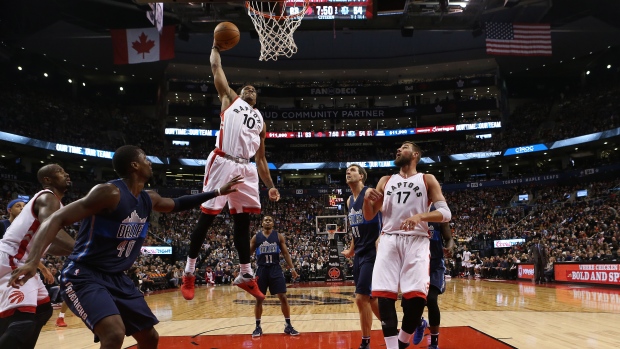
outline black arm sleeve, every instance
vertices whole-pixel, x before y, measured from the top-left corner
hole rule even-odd
[[[218,196],[217,190],[213,191],[190,195],[187,195],[172,199],[174,201],[175,205],[171,212],[177,212],[187,210],[195,207],[209,200]]]

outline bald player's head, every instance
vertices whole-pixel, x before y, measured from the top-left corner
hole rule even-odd
[[[51,179],[56,172],[61,171],[62,171],[62,167],[60,165],[56,164],[49,164],[40,168],[37,173],[37,178],[39,183],[43,185],[48,184]]]

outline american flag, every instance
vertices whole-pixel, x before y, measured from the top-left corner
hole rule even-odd
[[[552,56],[552,51],[550,25],[546,24],[510,23],[504,23],[486,22],[486,32],[487,36],[486,41],[487,54],[502,55],[537,56]]]

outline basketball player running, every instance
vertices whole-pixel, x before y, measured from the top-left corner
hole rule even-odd
[[[346,181],[353,192],[347,202],[349,224],[351,228],[353,238],[351,247],[347,250],[342,251],[343,255],[350,257],[354,255],[353,275],[356,288],[355,293],[355,300],[359,311],[362,340],[359,349],[369,349],[373,313],[380,320],[377,298],[371,298],[371,290],[372,274],[376,257],[376,250],[375,243],[378,238],[381,227],[381,214],[379,213],[371,220],[364,220],[362,209],[365,194],[368,188],[364,184],[367,177],[367,171],[361,166],[355,164],[348,167],[346,171]]]
[[[32,247],[31,239],[36,236],[41,223],[53,213],[62,207],[61,200],[71,184],[70,177],[61,166],[54,164],[43,166],[37,173],[37,177],[44,189],[33,196],[29,203],[25,205],[9,227],[0,243],[0,284],[5,285],[9,281],[12,271],[19,266],[23,265],[25,259],[29,257]],[[20,290],[0,285],[0,348],[34,348],[41,329],[52,315],[53,311],[48,293],[41,279],[38,276],[25,282]],[[49,241],[54,243],[47,252],[59,255],[68,255],[73,246],[74,241],[64,230],[57,239],[53,235]],[[53,282],[53,275],[41,264],[40,257],[33,260],[34,272],[33,277],[38,267],[49,282]]]
[[[401,168],[398,174],[382,177],[375,189],[367,188],[363,207],[364,219],[371,220],[380,210],[383,215],[383,227],[372,279],[372,296],[378,298],[382,327],[387,349],[401,349],[409,346],[413,332],[420,325],[428,291],[430,258],[429,253],[429,235],[428,222],[448,222],[452,217],[436,177],[429,174],[418,173],[416,168],[421,158],[421,150],[414,142],[404,142],[397,151],[395,164]],[[395,304],[400,286],[402,293],[403,318],[400,334],[397,329],[398,323]],[[430,205],[435,204],[436,210],[429,213]]]
[[[281,309],[285,319],[285,323],[284,333],[294,336],[301,334],[291,326],[290,315],[290,309],[286,295],[286,283],[282,269],[280,265],[280,252],[281,252],[292,274],[293,279],[298,277],[286,245],[285,236],[273,231],[274,223],[273,217],[269,216],[265,216],[262,221],[262,231],[260,231],[251,239],[250,246],[250,250],[253,254],[256,250],[256,256],[258,268],[256,272],[258,287],[264,295],[269,287],[270,294],[276,294],[281,304]],[[263,300],[256,298],[255,311],[256,327],[252,334],[252,337],[260,337],[262,334],[261,321]]]
[[[445,273],[444,254],[452,255],[455,245],[450,228],[448,223],[429,224],[429,230],[431,235],[430,242],[430,286],[428,292],[426,305],[428,310],[428,316],[430,325],[431,343],[428,349],[439,349],[438,345],[440,321],[440,310],[438,304],[438,295],[442,294],[445,290]],[[424,336],[424,332],[428,324],[423,318],[420,325],[416,329],[413,338],[413,344],[416,345],[420,343]]]
[[[161,197],[157,192],[144,190],[144,185],[152,175],[151,163],[147,159],[145,153],[138,147],[127,145],[116,150],[113,157],[113,166],[120,178],[94,187],[86,196],[57,211],[43,223],[31,244],[31,252],[25,264],[13,272],[8,286],[23,288],[36,273],[36,265],[44,250],[54,238],[61,227],[82,220],[73,251],[68,258],[61,274],[61,295],[70,308],[95,333],[95,340],[101,341],[101,348],[121,349],[125,335],[133,336],[141,349],[157,348],[158,334],[153,326],[159,322],[149,308],[143,296],[124,272],[132,266],[139,254],[147,234],[151,210],[162,212],[176,212],[190,209],[213,197],[228,194],[235,191],[232,187],[240,182],[240,177],[236,177],[218,190],[171,199]]]
[[[221,119],[220,130],[216,140],[216,148],[212,151],[207,160],[203,185],[203,191],[209,191],[221,185],[234,176],[242,175],[245,182],[237,186],[238,191],[226,197],[220,197],[202,204],[200,217],[190,237],[190,246],[181,289],[184,299],[191,300],[194,296],[194,290],[196,259],[204,242],[209,229],[215,218],[227,203],[234,222],[234,244],[239,256],[240,272],[233,282],[259,300],[265,298],[256,285],[250,262],[250,213],[259,214],[261,210],[258,188],[258,176],[268,188],[269,199],[277,202],[281,196],[272,181],[265,154],[265,141],[266,130],[261,113],[253,107],[256,103],[256,89],[249,85],[244,86],[238,95],[229,86],[221,64],[219,49],[214,42],[210,58],[215,84],[221,103]],[[256,166],[250,163],[249,158],[255,157]]]

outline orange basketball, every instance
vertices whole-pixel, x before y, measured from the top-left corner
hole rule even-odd
[[[240,34],[239,30],[236,25],[230,22],[222,22],[217,25],[214,31],[214,41],[216,46],[222,51],[228,50],[234,47],[239,42],[240,38]]]

